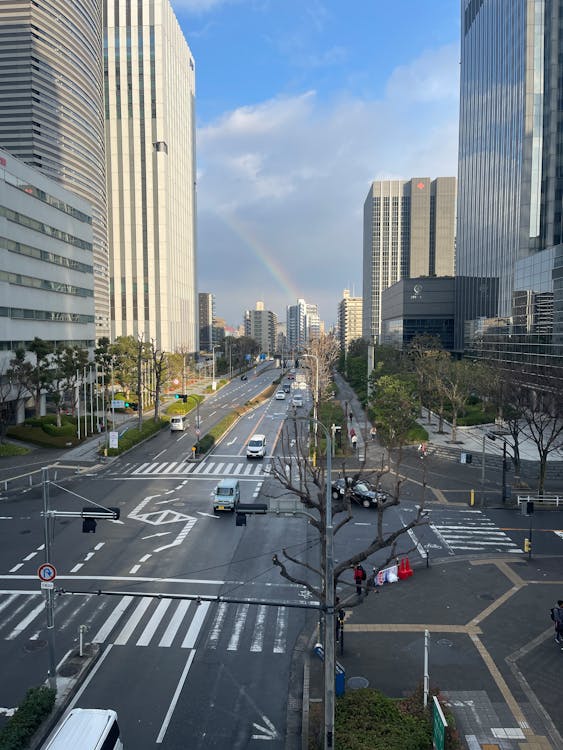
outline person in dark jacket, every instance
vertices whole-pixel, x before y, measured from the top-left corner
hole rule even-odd
[[[555,641],[559,644],[563,644],[563,600],[557,600],[557,606],[552,608],[551,612],[554,623],[555,631]]]
[[[361,564],[357,563],[354,567],[354,579],[356,586],[356,593],[361,595],[362,591],[362,584],[366,577],[365,571]]]

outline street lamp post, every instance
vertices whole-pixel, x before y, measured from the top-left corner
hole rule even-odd
[[[216,389],[216,385],[215,364],[215,352],[216,348],[219,348],[219,345],[215,344],[212,347],[212,390],[215,391]]]

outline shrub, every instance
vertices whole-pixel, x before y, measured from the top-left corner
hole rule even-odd
[[[32,736],[52,710],[55,702],[56,690],[44,686],[29,688],[23,701],[14,714],[7,722],[0,732],[0,750],[22,750],[27,747]]]
[[[143,421],[141,429],[135,428],[131,428],[119,437],[119,448],[107,448],[107,456],[114,456],[119,455],[148,437],[149,437],[168,425],[167,419],[161,419],[156,422],[151,418]],[[104,451],[103,447],[100,452]]]
[[[0,444],[0,457],[7,456],[24,455],[30,452],[30,451],[27,447],[15,445],[11,443],[7,443],[3,444]]]
[[[70,423],[64,423],[58,428],[56,424],[44,423],[43,426],[43,431],[49,435],[54,437],[61,436],[68,438],[73,437],[76,433],[76,425]]]

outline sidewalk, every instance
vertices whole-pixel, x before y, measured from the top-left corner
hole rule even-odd
[[[424,630],[430,633],[429,660],[430,685],[443,693],[455,717],[457,728],[468,750],[563,750],[563,714],[560,704],[562,655],[554,641],[548,610],[563,588],[563,577],[558,559],[526,561],[510,559],[465,560],[456,558],[429,568],[416,568],[412,578],[393,584],[385,584],[365,598],[362,604],[346,612],[343,655],[337,644],[337,661],[344,667],[346,690],[368,687],[377,689],[391,697],[403,697],[412,692],[423,679],[424,649]],[[310,705],[323,699],[323,663],[312,653],[304,670]]]

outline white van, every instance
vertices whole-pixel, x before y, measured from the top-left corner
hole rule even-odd
[[[303,397],[301,393],[299,392],[294,392],[292,398],[292,405],[295,407],[302,407],[303,405]]]
[[[185,431],[189,426],[188,414],[183,415],[175,415],[170,418],[170,431]]]
[[[215,488],[213,495],[213,507],[215,511],[235,510],[240,500],[240,488],[239,481],[235,479],[226,478],[221,480]]]
[[[87,709],[75,708],[66,715],[56,728],[44,750],[103,750],[124,750],[120,735],[116,712],[109,709]]]
[[[248,459],[253,458],[264,458],[266,454],[266,439],[265,435],[259,434],[254,434],[251,438],[247,444],[246,456]]]

